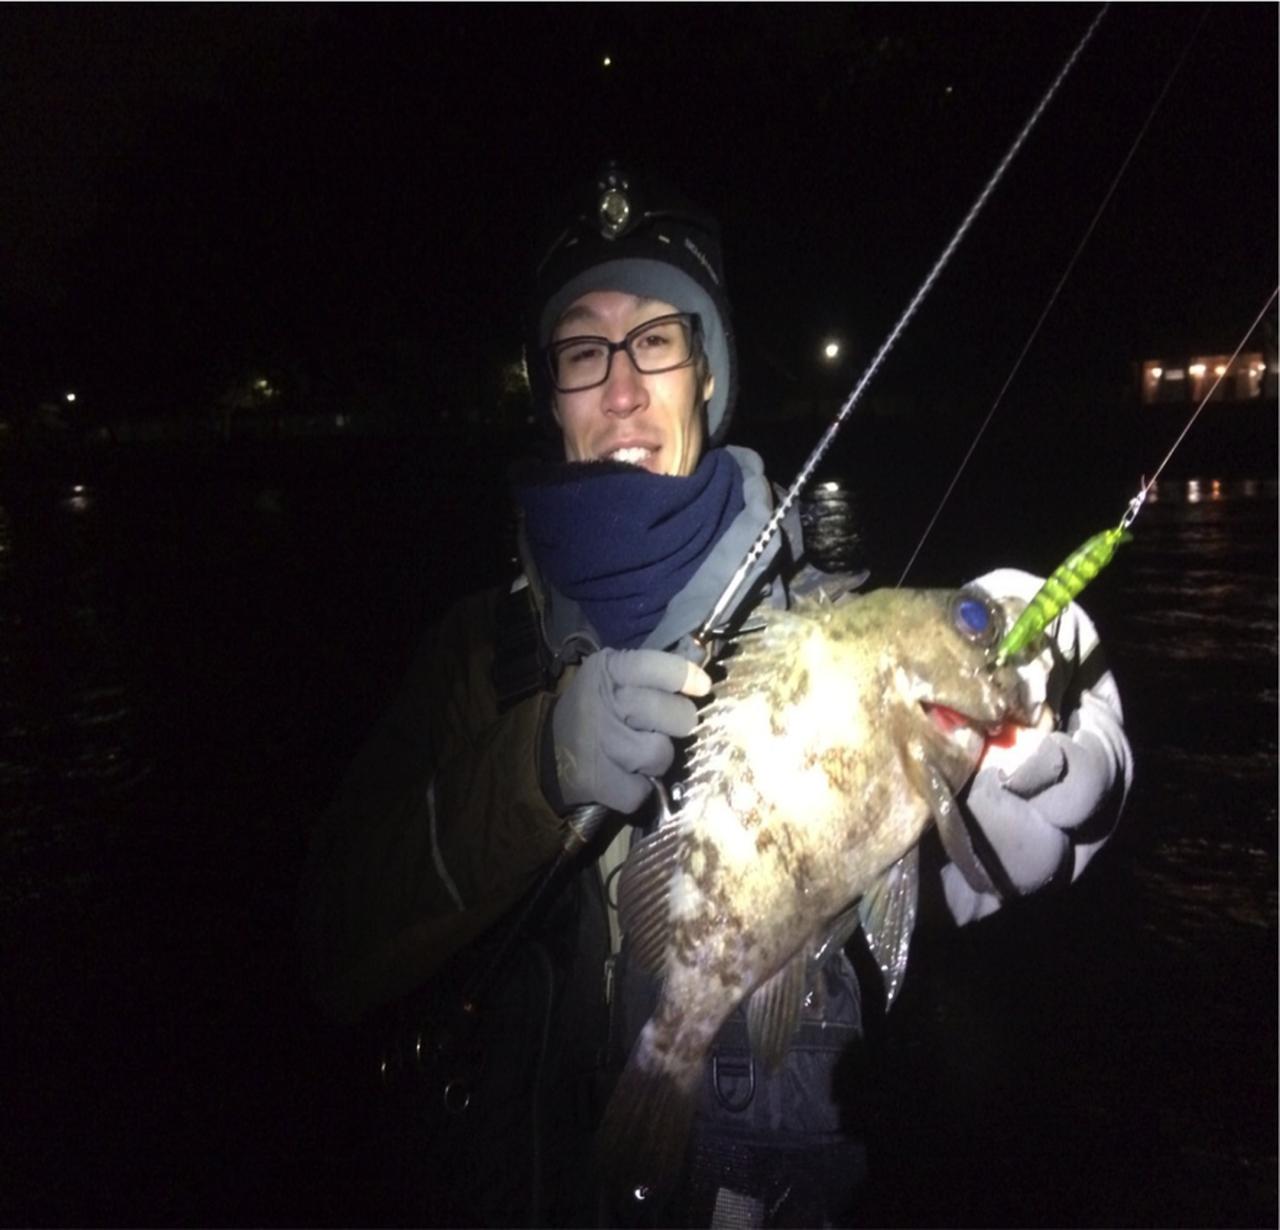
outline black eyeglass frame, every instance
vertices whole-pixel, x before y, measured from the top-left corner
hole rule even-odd
[[[543,352],[552,385],[557,392],[564,393],[582,392],[602,386],[609,380],[613,359],[618,352],[626,351],[637,372],[647,375],[659,374],[684,368],[694,363],[702,351],[702,332],[701,319],[698,313],[677,312],[665,314],[643,322],[627,332],[622,340],[615,342],[599,335],[579,335],[554,341],[544,347]],[[673,320],[685,321],[690,337],[688,358],[665,367],[645,369],[638,363],[631,347],[633,340],[646,329]],[[555,356],[561,350],[584,342],[601,343],[607,350],[605,370],[601,379],[588,385],[564,388],[557,381]]]

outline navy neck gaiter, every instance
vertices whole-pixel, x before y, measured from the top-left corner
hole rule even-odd
[[[514,476],[515,496],[523,512],[526,540],[540,571],[559,592],[576,601],[606,647],[638,648],[659,622],[670,600],[682,589],[744,506],[743,477],[739,466],[723,448],[706,452],[693,474],[686,477],[657,476],[633,466],[609,462],[563,463],[526,469]]]

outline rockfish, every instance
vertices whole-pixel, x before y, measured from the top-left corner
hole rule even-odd
[[[983,874],[953,797],[974,773],[989,733],[1025,718],[1016,669],[992,661],[1006,621],[1002,608],[978,591],[883,590],[839,600],[809,600],[788,611],[762,611],[763,628],[743,637],[712,703],[701,713],[689,765],[688,788],[678,814],[632,850],[619,883],[619,915],[635,960],[665,978],[656,1011],[641,1031],[606,1112],[600,1135],[602,1166],[617,1190],[663,1192],[680,1172],[707,1051],[727,1016],[745,999],[752,1051],[770,1067],[781,1061],[798,1020],[807,984],[820,961],[861,924],[887,980],[890,1000],[901,978],[916,911],[916,846],[933,820],[951,856],[976,875]]]

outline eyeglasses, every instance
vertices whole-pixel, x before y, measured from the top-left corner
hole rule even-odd
[[[636,370],[644,374],[656,374],[681,368],[692,362],[697,352],[701,326],[697,314],[679,313],[655,318],[634,328],[618,343],[599,336],[572,337],[554,342],[546,348],[552,382],[556,390],[563,393],[583,391],[603,384],[608,380],[614,354],[625,349]]]

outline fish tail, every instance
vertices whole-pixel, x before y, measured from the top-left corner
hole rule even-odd
[[[607,1108],[596,1140],[602,1175],[609,1191],[616,1197],[631,1200],[659,1199],[671,1191],[681,1174],[697,1101],[697,1068],[692,1081],[682,1081],[678,1075],[656,1061],[643,1035],[620,1077]]]

